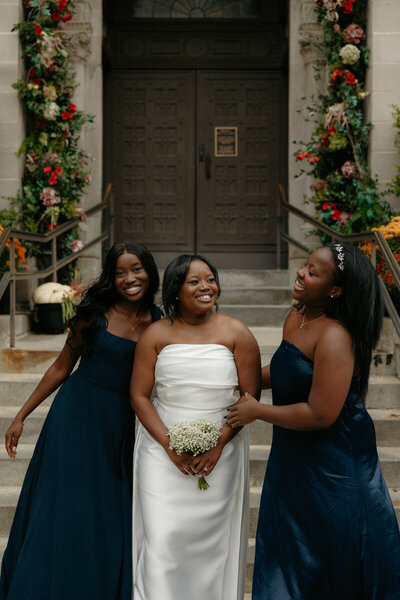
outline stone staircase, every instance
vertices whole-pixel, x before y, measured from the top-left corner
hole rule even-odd
[[[219,304],[219,311],[242,319],[251,328],[261,348],[262,364],[267,364],[281,339],[282,323],[290,307],[291,291],[287,271],[241,271],[228,270],[219,272],[223,291]],[[400,522],[400,397],[399,356],[390,322],[386,322],[379,346],[373,358],[370,387],[367,404],[375,423],[380,458],[383,472]],[[12,418],[39,380],[44,371],[55,358],[64,341],[64,336],[37,336],[29,335],[18,339],[16,350],[0,349],[0,440],[4,440],[4,434]],[[51,398],[44,403],[27,419],[16,460],[10,461],[4,449],[0,449],[0,556],[3,553],[23,478],[37,438],[51,402]],[[254,539],[256,530],[261,489],[272,436],[272,426],[262,422],[250,424],[250,527],[245,600],[250,599],[255,543]],[[262,402],[271,402],[271,391],[263,391]]]

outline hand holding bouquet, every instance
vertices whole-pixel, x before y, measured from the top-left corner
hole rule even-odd
[[[170,427],[167,433],[169,440],[169,449],[174,450],[179,455],[186,453],[195,456],[202,454],[215,447],[221,435],[220,426],[217,422],[201,419],[197,419],[190,422],[182,422]],[[200,490],[206,490],[209,486],[203,475],[198,478],[198,486]]]

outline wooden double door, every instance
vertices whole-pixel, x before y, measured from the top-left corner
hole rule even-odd
[[[145,244],[154,254],[160,266],[164,266],[171,258],[182,252],[205,254],[220,267],[234,268],[271,267],[275,265],[276,226],[276,185],[283,181],[286,149],[285,121],[286,117],[284,82],[281,71],[215,71],[189,70],[173,71],[135,71],[112,72],[108,85],[108,115],[109,131],[107,138],[108,171],[114,184],[115,201],[115,240],[132,240]]]

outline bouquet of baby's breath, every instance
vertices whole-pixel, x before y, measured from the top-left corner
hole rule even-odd
[[[203,419],[197,419],[190,422],[182,422],[170,427],[167,433],[169,437],[169,450],[175,450],[177,454],[187,453],[196,456],[205,452],[216,446],[221,435],[220,429],[220,425],[216,422]],[[209,486],[203,475],[198,478],[198,486],[200,490],[206,490]]]

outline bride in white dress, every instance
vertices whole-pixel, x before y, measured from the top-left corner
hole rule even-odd
[[[247,390],[253,395],[259,395],[260,375],[260,356],[256,341],[246,326],[240,321],[213,311],[220,290],[217,271],[206,259],[197,256],[183,255],[173,261],[165,271],[163,287],[164,308],[168,317],[150,326],[137,345],[131,388],[132,405],[140,421],[136,439],[134,459],[133,548],[133,600],[243,600],[248,527],[248,430],[234,431],[224,422],[228,407],[235,402],[234,391],[238,385],[242,397]],[[216,447],[196,458],[186,454],[178,455],[169,448],[168,428],[177,423],[203,417],[221,424],[221,437]],[[199,490],[196,477],[204,474],[210,486],[207,490]],[[153,383],[156,393],[151,401]]]

